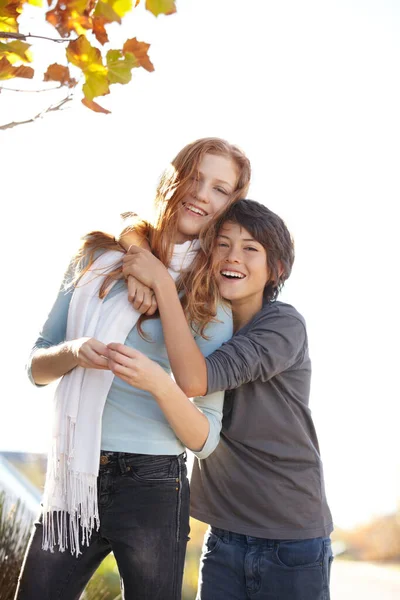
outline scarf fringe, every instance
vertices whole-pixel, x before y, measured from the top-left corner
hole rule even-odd
[[[49,458],[45,492],[45,497],[50,500],[43,508],[43,533],[42,548],[54,553],[54,547],[58,546],[59,551],[63,552],[69,547],[72,554],[78,556],[81,552],[80,547],[89,544],[93,529],[98,530],[100,523],[98,511],[97,488],[97,475],[82,473],[71,470],[70,466],[73,456],[75,424],[72,420],[68,419],[68,436],[66,452],[58,452],[56,439],[54,441]],[[64,509],[56,509],[59,505],[67,507]],[[60,503],[57,499],[61,499]]]

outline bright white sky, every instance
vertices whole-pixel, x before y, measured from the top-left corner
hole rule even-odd
[[[1,365],[4,387],[1,399],[0,448],[6,450],[45,451],[49,427],[50,391],[33,389],[24,375],[24,362],[55,296],[64,269],[81,233],[96,227],[110,228],[122,210],[147,211],[161,170],[183,145],[200,136],[221,136],[243,147],[252,161],[254,175],[249,197],[259,200],[284,217],[295,238],[297,250],[295,269],[282,297],[303,312],[308,324],[313,363],[312,409],[325,466],[327,493],[337,526],[348,526],[394,509],[400,498],[400,461],[398,448],[399,398],[397,379],[399,341],[397,235],[396,205],[399,201],[400,79],[400,4],[392,0],[279,1],[261,0],[178,0],[178,14],[157,19],[140,11],[123,28],[113,28],[114,48],[131,36],[151,43],[150,55],[156,69],[155,73],[137,72],[129,86],[113,86],[111,95],[99,102],[112,110],[111,116],[95,115],[76,102],[69,110],[48,115],[40,121],[0,133],[1,190],[3,218],[2,261]],[[43,94],[1,93],[0,98],[0,123],[31,117],[54,100]],[[24,31],[55,34],[50,27],[39,30],[33,7]],[[64,50],[46,41],[36,45],[36,55],[60,52]]]

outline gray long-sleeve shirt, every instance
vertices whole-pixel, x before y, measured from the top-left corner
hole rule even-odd
[[[280,302],[265,305],[259,313],[231,339],[207,358],[208,393],[220,390],[228,390],[225,395],[223,426],[219,446],[208,458],[195,462],[191,482],[192,516],[216,527],[251,536],[273,539],[304,539],[329,535],[333,528],[331,514],[326,500],[323,473],[317,437],[308,405],[310,388],[311,366],[304,318],[291,306]]]

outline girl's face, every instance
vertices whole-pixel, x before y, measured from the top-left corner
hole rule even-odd
[[[268,282],[270,277],[267,261],[267,253],[264,247],[254,239],[252,235],[238,224],[231,222],[226,222],[222,226],[218,234],[216,247],[214,251],[214,257],[219,264],[217,276],[218,287],[223,298],[231,301],[233,309],[236,303],[249,303],[255,307],[259,306],[258,311],[262,307],[264,289]]]
[[[229,203],[236,188],[238,177],[237,167],[232,159],[222,156],[210,154],[205,154],[200,161],[197,175],[193,177],[192,182],[179,208],[178,221],[178,235],[174,242],[179,243],[198,237],[201,230],[214,215],[222,210]]]

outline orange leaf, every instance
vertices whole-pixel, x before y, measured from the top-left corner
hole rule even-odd
[[[80,101],[85,105],[85,106],[95,112],[106,114],[110,114],[110,111],[102,107],[97,103],[92,100],[90,101],[85,98]]]
[[[93,23],[93,33],[98,41],[100,43],[103,45],[109,41],[108,35],[106,31],[105,26],[108,22],[104,17],[100,16],[95,16],[92,21]]]
[[[80,35],[88,30],[92,28],[91,18],[92,4],[86,0],[58,0],[58,1],[54,8],[46,13],[46,20],[57,29],[61,37],[69,37],[70,32],[74,31]]]
[[[49,66],[44,76],[44,81],[56,81],[61,83],[61,85],[65,85],[70,88],[74,87],[77,83],[75,79],[71,78],[69,69],[65,66],[54,63]]]
[[[154,71],[154,67],[149,58],[147,54],[150,44],[143,42],[139,42],[136,38],[132,38],[127,40],[124,44],[123,49],[124,54],[128,52],[134,55],[137,60],[139,65],[150,72]]]
[[[2,57],[0,61],[0,80],[10,79],[17,77],[32,79],[34,74],[34,70],[30,67],[23,66],[15,67],[8,61],[6,57]]]

